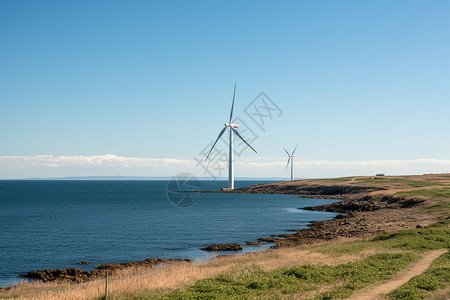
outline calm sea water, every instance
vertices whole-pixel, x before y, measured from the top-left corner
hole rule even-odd
[[[307,199],[289,195],[202,193],[194,206],[177,207],[168,200],[167,193],[168,181],[0,181],[0,286],[9,285],[20,280],[19,274],[38,269],[74,267],[88,269],[93,267],[76,265],[80,261],[89,261],[92,265],[119,262],[136,261],[154,257],[163,258],[175,258],[208,259],[208,253],[200,250],[200,244],[227,243],[243,243],[276,234],[286,233],[286,230],[305,227],[311,220],[324,220],[333,218],[336,213],[305,211],[296,208],[331,203],[333,200]],[[214,182],[202,181],[202,190],[215,190],[228,184],[220,181]],[[236,181],[236,188],[257,184],[262,181]],[[257,251],[260,247],[246,247],[243,251]]]

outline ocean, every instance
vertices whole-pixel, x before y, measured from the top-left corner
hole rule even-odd
[[[210,253],[200,250],[202,246],[217,243],[237,243],[245,245],[245,241],[255,241],[259,238],[284,233],[289,229],[305,228],[310,221],[332,219],[336,213],[308,211],[297,208],[332,203],[332,200],[302,198],[291,195],[224,193],[188,193],[168,192],[174,182],[164,181],[48,181],[2,180],[0,186],[0,287],[24,280],[17,275],[33,270],[76,267],[87,270],[93,269],[92,265],[143,260],[147,258],[184,258],[206,260],[212,257]],[[228,185],[225,181],[200,181],[201,190],[217,190]],[[236,188],[264,183],[260,181],[235,181]],[[266,245],[262,247],[245,247],[241,252],[255,251],[270,247]],[[76,265],[81,261],[89,261],[89,266]]]

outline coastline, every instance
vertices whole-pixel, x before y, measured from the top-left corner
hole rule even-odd
[[[307,208],[309,210],[347,212],[330,221],[313,222],[308,229],[293,230],[294,234],[275,236],[279,241],[274,249],[236,255],[220,255],[207,262],[195,263],[183,261],[163,264],[156,268],[145,266],[127,267],[111,273],[111,289],[115,297],[124,298],[141,296],[147,299],[160,298],[169,299],[192,295],[200,297],[216,295],[217,289],[226,288],[224,295],[238,283],[244,287],[236,295],[276,295],[283,293],[285,285],[289,286],[292,279],[298,283],[298,288],[308,293],[310,297],[333,295],[341,295],[342,285],[347,280],[360,280],[365,268],[360,269],[361,263],[370,268],[377,268],[376,275],[362,286],[347,286],[344,292],[346,296],[366,286],[371,287],[381,280],[407,268],[408,262],[392,272],[386,272],[386,266],[403,260],[418,259],[432,249],[441,253],[449,246],[448,229],[450,201],[450,173],[433,176],[408,176],[377,179],[365,177],[289,182],[267,185],[259,185],[232,192],[269,193],[306,194],[305,190],[309,190],[308,198],[343,199],[332,204]],[[105,277],[101,276],[84,283],[68,281],[21,283],[12,287],[0,289],[3,298],[13,298],[18,295],[40,299],[78,298],[83,299],[98,299],[104,296]],[[331,290],[325,291],[314,283],[309,284],[303,279],[290,277],[291,272],[305,271],[312,276],[318,270],[329,271],[343,269],[352,268],[356,273],[346,272],[344,277],[338,274],[333,275]],[[283,278],[283,285],[273,287],[248,285],[249,279],[262,282]],[[375,189],[353,188],[346,187],[364,182]],[[448,264],[448,255],[436,260],[435,270],[440,264]],[[450,287],[442,282],[437,293],[445,293]],[[435,275],[431,280],[442,281],[441,277]],[[350,189],[357,192],[339,194]],[[223,281],[222,278],[232,278],[232,281]],[[294,296],[296,289],[288,292]],[[391,234],[376,234],[390,231]],[[429,271],[420,276],[429,276]],[[311,185],[315,186],[312,193]],[[327,189],[327,195],[322,194]]]
[[[330,220],[310,222],[307,229],[291,229],[293,233],[276,235],[270,237],[257,239],[259,241],[268,241],[277,243],[272,248],[306,245],[324,241],[337,240],[345,238],[357,238],[370,237],[403,229],[424,227],[436,221],[434,217],[414,213],[418,208],[427,206],[431,203],[425,198],[412,196],[401,196],[393,193],[391,188],[384,186],[360,185],[351,179],[346,183],[341,183],[330,180],[302,180],[287,182],[263,184],[231,191],[223,191],[228,193],[283,194],[290,194],[302,197],[341,200],[331,204],[300,208],[305,210],[335,212],[340,214]]]
[[[191,263],[199,258],[188,258],[184,257],[177,259],[166,258],[166,256],[159,256],[154,258],[148,258],[137,261],[132,261],[124,260],[120,262],[109,263],[107,262],[100,265],[94,265],[86,261],[82,261],[77,263],[81,267],[72,266],[64,268],[40,269],[29,270],[24,273],[20,274],[18,278],[29,279],[29,282],[39,281],[44,282],[65,282],[80,283],[100,278],[105,276],[107,269],[110,275],[119,270],[130,268],[142,267],[151,268],[156,266],[160,267],[174,263],[185,262]],[[277,246],[276,242],[266,238],[262,237],[256,240],[248,240],[239,244],[221,244],[219,239],[216,244],[199,244],[199,249],[209,253],[208,261],[217,257],[221,257],[237,255],[246,255],[251,253],[260,252],[276,248]],[[0,290],[7,289],[20,282],[13,283],[0,288]],[[235,248],[236,245],[241,246],[240,250]],[[212,191],[216,193],[220,193],[220,191]],[[217,249],[207,249],[212,247]],[[204,191],[208,193],[211,191]]]
[[[342,238],[350,238],[369,237],[383,233],[387,233],[406,228],[423,227],[433,222],[434,218],[413,214],[418,208],[426,205],[427,201],[419,197],[391,196],[388,188],[382,186],[378,187],[371,185],[360,185],[351,180],[349,183],[337,183],[333,181],[302,180],[300,181],[262,184],[236,190],[216,191],[226,193],[287,194],[334,200],[341,200],[331,204],[302,208],[306,210],[335,212],[343,213],[330,220],[310,222],[307,229],[290,229],[291,233],[275,235],[259,238],[257,242],[275,243],[270,249],[318,243],[322,241],[338,240]],[[38,279],[46,281],[64,280],[75,282],[81,282],[95,278],[104,273],[96,270],[86,275],[86,271],[74,271],[73,267],[68,269],[40,270],[29,272],[30,276],[35,276],[40,273]],[[110,264],[101,270],[112,270],[118,265],[129,267],[144,265],[151,266],[161,263],[170,263],[170,260],[156,259],[151,263],[147,263],[148,259],[143,261],[114,264]]]

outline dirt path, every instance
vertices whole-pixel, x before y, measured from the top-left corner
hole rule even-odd
[[[422,273],[429,268],[432,262],[437,258],[448,251],[446,249],[437,250],[428,252],[423,256],[421,260],[413,264],[405,270],[401,271],[393,278],[387,281],[377,285],[368,287],[354,293],[349,299],[354,300],[383,299],[382,295],[384,295],[398,288],[407,282],[413,277]]]

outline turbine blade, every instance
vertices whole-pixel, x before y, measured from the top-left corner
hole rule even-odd
[[[237,130],[236,130],[232,127],[230,127],[237,136],[249,147],[256,153],[258,152],[248,144],[238,132]]]
[[[205,160],[206,161],[211,153],[214,147],[225,131],[227,127],[224,127],[220,133],[219,134],[211,149],[208,154]]]
[[[287,163],[285,170],[285,172],[286,172],[289,165],[289,163],[291,158],[289,155]]]
[[[229,121],[230,124],[233,116],[234,105],[235,99],[236,86],[236,83],[235,82],[233,97],[232,105]]]
[[[299,144],[298,142],[295,148],[292,153],[293,156]]]
[[[290,156],[289,152],[284,148],[283,148],[285,152],[286,152],[288,156]]]

